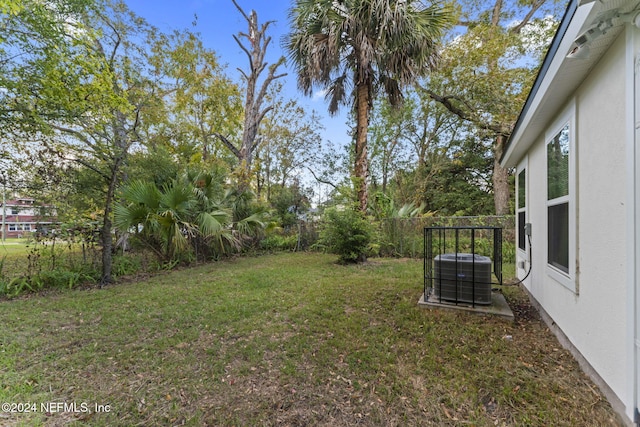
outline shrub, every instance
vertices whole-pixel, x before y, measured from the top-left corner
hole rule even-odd
[[[269,251],[293,251],[296,249],[298,241],[298,234],[285,234],[273,233],[262,239],[260,243],[260,247],[264,250]]]
[[[134,274],[142,270],[141,260],[131,255],[120,255],[118,256],[114,256],[113,261],[112,271],[115,276],[118,277]]]
[[[372,225],[367,220],[362,213],[353,208],[348,208],[340,211],[335,208],[331,208],[325,211],[324,223],[320,233],[319,245],[329,250],[329,252],[339,255],[340,261],[346,263],[362,262],[366,260],[366,254],[369,248],[373,233]]]

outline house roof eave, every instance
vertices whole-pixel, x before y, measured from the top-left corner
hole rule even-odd
[[[637,1],[625,2],[623,8],[617,0],[604,0],[592,2],[577,0],[571,0],[552,42],[531,90],[506,146],[500,162],[503,167],[514,167],[526,153],[530,147],[546,129],[549,123],[571,96],[611,45],[623,29],[623,21],[618,19],[615,26],[609,28],[605,35],[599,36],[596,41],[590,40],[590,55],[585,58],[568,58],[567,54],[575,46],[574,41],[605,16],[611,16],[611,12],[629,13],[628,9],[637,10]],[[627,9],[626,12],[619,9]],[[615,17],[621,17],[618,13]]]

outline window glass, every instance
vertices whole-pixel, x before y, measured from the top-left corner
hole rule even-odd
[[[522,169],[518,174],[517,179],[517,201],[518,205],[517,212],[518,241],[518,247],[522,250],[526,250],[525,235],[526,211],[526,169]]]
[[[566,273],[569,273],[569,216],[568,203],[562,203],[557,205],[548,207],[548,263]]]
[[[526,216],[525,211],[519,211],[518,214],[517,218],[518,222],[518,247],[523,250],[525,250],[526,249],[525,244],[525,229]]]
[[[552,200],[569,194],[569,125],[567,124],[547,145],[547,159],[548,163],[547,172],[548,200]]]
[[[526,179],[526,171],[524,168],[518,175],[518,208],[524,208],[526,205],[526,195],[525,191]]]
[[[560,270],[565,273],[569,273],[569,170],[570,140],[569,125],[567,123],[547,144],[547,174],[548,240],[548,264]]]

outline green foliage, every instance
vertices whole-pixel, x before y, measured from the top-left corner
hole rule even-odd
[[[329,1],[313,2],[300,0],[295,2],[289,15],[292,32],[284,37],[284,44],[298,76],[298,86],[308,95],[314,94],[316,87],[325,90],[330,113],[336,113],[340,105],[353,105],[356,119],[354,176],[361,211],[366,212],[368,201],[367,183],[368,178],[367,129],[373,102],[378,94],[384,94],[392,106],[398,106],[402,100],[402,90],[414,83],[420,75],[424,75],[434,68],[438,54],[438,42],[445,30],[453,24],[453,10],[448,3],[426,3],[410,0],[377,2],[364,0],[337,3]]]
[[[224,72],[224,67],[214,51],[205,47],[196,34],[190,34],[175,49],[158,51],[159,61],[168,66],[167,74],[176,81],[175,91],[170,92],[164,105],[172,119],[168,126],[164,126],[160,129],[152,126],[145,130],[150,140],[155,144],[166,148],[183,163],[197,164],[215,159],[221,159],[230,164],[234,164],[237,160],[214,134],[233,135],[238,132],[242,125],[243,107],[239,88]]]
[[[284,228],[289,228],[297,224],[300,215],[307,211],[310,206],[309,200],[305,194],[303,194],[299,186],[286,187],[274,186],[271,193],[270,203],[274,211],[274,215],[280,226]]]
[[[160,188],[154,182],[134,181],[125,186],[122,193],[123,202],[115,207],[115,225],[121,232],[131,234],[133,238],[155,252],[161,261],[165,262],[216,259],[224,254],[257,244],[269,222],[269,210],[257,201],[254,194],[249,190],[225,189],[223,174],[190,171],[179,176]]]
[[[49,289],[71,289],[83,284],[90,283],[94,283],[99,277],[99,272],[89,265],[83,265],[75,268],[70,265],[62,265],[53,269],[47,269],[31,274],[10,278],[0,273],[0,296],[10,297],[15,297],[28,292],[38,292]]]
[[[397,175],[397,181],[402,183],[403,187],[393,186],[394,193],[400,197],[403,193],[408,194],[417,202],[423,204],[427,210],[442,216],[471,216],[492,214],[495,210],[492,191],[492,156],[487,147],[470,138],[463,141],[456,141],[456,148],[452,147],[447,155],[441,157],[437,162],[420,165],[415,170],[402,172]]]
[[[366,255],[373,237],[373,229],[371,224],[363,214],[354,208],[347,208],[340,210],[336,208],[330,208],[325,211],[322,229],[320,233],[319,246],[327,248],[330,252],[339,255],[340,262],[348,263],[360,262],[366,260]]]
[[[211,239],[221,245],[220,250],[224,250],[224,242],[236,243],[226,226],[230,219],[230,214],[214,205],[207,195],[206,187],[207,183],[212,184],[212,180],[204,178],[192,182],[184,178],[174,179],[159,189],[154,182],[133,181],[124,188],[122,195],[124,202],[115,207],[115,225],[122,233],[131,233],[148,247],[155,251],[160,258],[166,261],[172,260],[191,250],[192,245],[199,239]]]
[[[282,189],[290,189],[297,194],[305,193],[298,179],[301,169],[312,167],[314,175],[321,169],[320,162],[328,160],[323,157],[322,148],[322,122],[314,110],[309,114],[295,99],[285,100],[282,96],[282,84],[277,83],[268,91],[267,98],[273,108],[261,123],[260,134],[262,141],[258,146],[254,166],[260,183],[261,193],[266,194],[268,200],[273,203],[274,195],[278,195]]]
[[[374,194],[372,206],[369,208],[377,220],[396,218],[412,218],[417,217],[423,214],[425,206],[424,202],[418,206],[412,202],[406,203],[398,208],[394,200],[381,192],[378,192]]]
[[[132,181],[136,180],[154,182],[158,188],[171,182],[171,180],[177,176],[179,172],[179,164],[175,161],[167,147],[163,145],[159,145],[152,150],[132,153],[128,165],[127,170],[128,180]]]
[[[113,262],[113,272],[116,277],[131,275],[139,272],[142,268],[141,262],[139,258],[132,256],[119,255],[114,257]]]
[[[297,246],[299,237],[297,233],[270,233],[260,241],[260,248],[267,251],[271,252],[282,251],[294,251]]]

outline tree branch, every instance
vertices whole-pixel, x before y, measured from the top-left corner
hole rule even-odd
[[[235,145],[234,145],[225,137],[222,134],[218,133],[212,133],[214,134],[210,134],[215,136],[222,141],[237,158],[241,160],[242,156],[240,152]]]
[[[439,95],[434,92],[419,85],[416,85],[417,88],[427,94],[433,100],[440,103],[452,113],[464,120],[472,123],[478,127],[506,137],[510,137],[510,130],[499,124],[493,123],[487,123],[483,121],[464,110],[458,107],[450,101],[458,98],[454,96],[445,96]]]
[[[319,178],[315,173],[310,167],[306,166],[307,170],[312,174],[315,180],[319,182],[324,184],[329,185],[335,189],[337,189],[337,186],[333,183],[329,181]]]
[[[537,0],[532,6],[530,10],[520,23],[509,30],[512,34],[516,34],[520,33],[521,29],[528,24],[530,20],[538,9],[544,4],[546,0]]]
[[[251,54],[248,49],[244,46],[236,35],[234,35],[232,36],[239,46],[245,53],[248,56],[251,70],[255,69],[254,68],[253,62]]]
[[[96,167],[85,161],[79,158],[73,158],[71,159],[67,158],[63,158],[66,160],[70,160],[80,164],[96,173],[108,182],[111,178],[112,177],[107,174],[106,174],[100,170]]]

